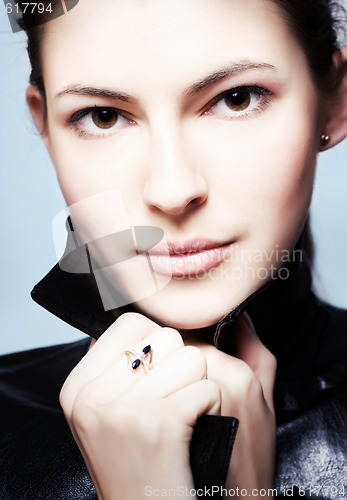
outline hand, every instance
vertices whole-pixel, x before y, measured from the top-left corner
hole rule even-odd
[[[273,488],[275,461],[276,428],[273,401],[273,391],[276,369],[276,359],[265,347],[257,336],[252,323],[247,315],[243,314],[235,324],[235,345],[236,357],[230,356],[207,344],[203,344],[197,339],[189,343],[200,348],[204,354],[207,361],[207,378],[217,383],[222,393],[221,414],[238,418],[239,424],[231,459],[225,489],[246,489],[251,498],[269,498],[265,496],[256,495],[254,490],[269,489]]]
[[[204,413],[216,414],[220,412],[221,395],[217,384],[206,378],[206,361],[201,351],[193,347],[185,347],[181,336],[176,330],[161,327],[140,314],[130,313],[122,316],[107,330],[70,374],[61,391],[60,401],[74,437],[81,451],[100,499],[140,500],[145,497],[145,487],[170,489],[179,486],[192,488],[193,484],[189,462],[189,445],[197,418]],[[135,371],[128,371],[125,350],[131,348],[140,353],[143,347],[149,344],[153,347],[153,368],[145,375],[142,365]]]

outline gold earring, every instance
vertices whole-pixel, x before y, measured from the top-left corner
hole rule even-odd
[[[330,141],[331,138],[330,135],[326,135],[322,134],[320,138],[320,142],[322,147],[323,147],[327,146]]]

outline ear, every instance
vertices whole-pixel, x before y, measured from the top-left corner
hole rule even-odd
[[[347,46],[340,48],[340,54],[336,53],[335,61],[342,73],[342,80],[337,98],[332,100],[327,110],[327,116],[324,130],[322,130],[322,134],[330,136],[330,140],[327,146],[322,146],[322,150],[329,149],[337,144],[347,137]]]
[[[46,121],[46,106],[44,98],[37,88],[33,85],[29,85],[26,92],[26,100],[33,119],[40,134],[47,148],[49,153],[51,152],[50,143],[47,124]]]

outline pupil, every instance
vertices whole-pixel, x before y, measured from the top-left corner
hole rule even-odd
[[[99,111],[99,118],[103,123],[107,123],[107,122],[111,121],[112,117],[112,112],[109,110],[104,109],[104,110]]]
[[[231,94],[230,99],[233,105],[237,106],[241,106],[245,101],[245,97],[244,93],[238,91]]]

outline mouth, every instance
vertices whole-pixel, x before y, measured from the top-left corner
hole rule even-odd
[[[185,242],[167,242],[166,251],[158,245],[149,251],[150,260],[154,271],[164,275],[179,276],[186,276],[199,274],[219,265],[227,256],[230,248],[233,242],[223,243],[206,240],[193,240]]]

